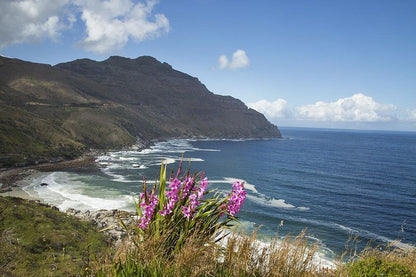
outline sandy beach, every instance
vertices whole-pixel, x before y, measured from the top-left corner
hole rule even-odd
[[[0,172],[0,196],[7,196],[18,197],[30,200],[37,200],[43,203],[43,200],[25,192],[22,188],[31,184],[33,180],[38,178],[50,172],[62,170],[87,168],[91,167],[95,167],[95,157],[97,153],[88,153],[76,159],[54,163],[48,163],[18,168],[12,168],[4,170]]]
[[[15,177],[15,181],[11,184],[4,188],[3,187],[3,192],[0,193],[0,196],[6,196],[17,197],[26,199],[31,200],[37,200],[41,202],[43,202],[44,201],[40,198],[30,195],[23,190],[24,187],[29,185],[32,183],[33,179],[40,177],[48,173],[43,172],[33,169],[27,169],[18,173]]]

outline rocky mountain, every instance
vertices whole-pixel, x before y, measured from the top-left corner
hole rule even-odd
[[[101,62],[85,59],[78,60],[53,66],[0,57],[0,166],[7,166],[19,163],[29,163],[56,158],[71,158],[90,148],[104,149],[119,148],[133,144],[138,140],[145,143],[153,139],[163,139],[175,137],[218,138],[279,138],[280,134],[278,128],[267,121],[263,115],[249,108],[241,101],[232,97],[216,95],[211,92],[196,78],[173,69],[169,64],[160,62],[152,57],[145,56],[134,59],[119,57],[113,57]]]

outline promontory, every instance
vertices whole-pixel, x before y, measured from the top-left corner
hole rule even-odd
[[[279,130],[260,113],[247,107],[243,102],[230,96],[223,96],[212,93],[196,78],[176,70],[169,64],[160,62],[153,57],[143,56],[135,59],[113,56],[101,62],[85,59],[58,64],[54,66],[7,58],[0,56],[0,167],[23,165],[56,159],[66,159],[75,157],[90,149],[117,149],[137,143],[148,144],[150,140],[174,138],[277,138],[281,137]]]

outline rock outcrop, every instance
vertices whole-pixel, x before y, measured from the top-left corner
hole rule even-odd
[[[97,226],[99,230],[108,235],[112,242],[114,247],[118,249],[122,244],[127,235],[127,231],[124,229],[120,223],[122,221],[126,226],[130,226],[134,221],[134,213],[118,210],[101,210],[95,211],[85,210],[67,209],[66,214],[73,216],[80,219],[80,220],[93,222]]]

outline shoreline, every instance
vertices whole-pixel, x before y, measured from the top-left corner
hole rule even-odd
[[[100,153],[96,152],[84,155],[76,159],[55,163],[51,163],[25,167],[19,168],[13,168],[0,173],[0,184],[6,183],[8,191],[0,192],[0,196],[4,197],[8,196],[21,198],[39,203],[48,205],[54,208],[59,209],[52,204],[45,202],[42,198],[31,195],[22,189],[34,182],[32,181],[41,177],[51,172],[66,170],[90,170],[98,167],[95,162],[96,158]],[[121,246],[123,240],[126,236],[125,230],[119,225],[119,221],[130,223],[134,220],[134,212],[130,212],[118,209],[82,210],[70,208],[69,209],[60,211],[66,214],[77,218],[84,221],[89,221],[94,223],[100,229],[110,236],[114,246],[117,248]],[[334,267],[333,261],[319,253],[317,253],[314,259],[316,263],[322,264],[326,267]],[[259,240],[258,243],[266,245],[264,241]]]
[[[42,198],[31,195],[24,191],[23,188],[31,184],[34,179],[40,177],[47,172],[43,172],[33,169],[24,169],[15,173],[10,177],[14,179],[14,183],[6,187],[2,187],[2,191],[0,192],[0,196],[3,197],[9,196],[12,197],[16,197],[28,200],[44,203],[44,201]]]
[[[0,172],[0,184],[1,186],[0,197],[14,197],[22,199],[51,207],[53,209],[59,210],[59,208],[50,203],[46,202],[43,198],[27,193],[23,188],[32,184],[34,180],[46,175],[52,172],[66,170],[90,170],[96,167],[95,159],[99,153],[95,152],[86,154],[78,158],[71,160],[55,163],[51,163],[25,167],[19,168],[13,168]],[[76,218],[82,221],[89,221],[96,225],[99,230],[107,235],[111,241],[113,247],[117,249],[121,246],[127,234],[126,230],[121,226],[120,221],[130,224],[135,220],[135,213],[117,209],[85,210],[81,210],[70,208],[68,209],[59,211],[65,214]]]
[[[95,160],[98,153],[96,152],[89,152],[75,159],[63,161],[55,163],[48,163],[23,167],[11,168],[1,171],[0,172],[0,196],[13,196],[31,200],[43,200],[32,196],[31,196],[21,189],[29,184],[32,180],[48,172],[76,169],[83,169],[83,170],[96,167]]]

